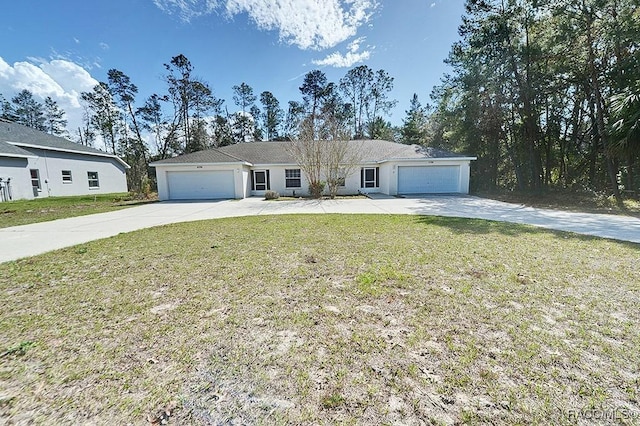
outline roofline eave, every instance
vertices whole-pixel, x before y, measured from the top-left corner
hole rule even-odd
[[[432,158],[425,157],[421,158],[392,158],[378,161],[379,163],[388,162],[400,162],[427,161],[470,161],[477,160],[477,157],[440,157]]]
[[[65,152],[77,154],[81,154],[114,159],[121,163],[125,168],[129,169],[132,167],[123,160],[116,155],[111,154],[107,153],[95,152],[91,152],[76,150],[61,148],[47,146],[37,145],[19,142],[5,141],[8,143],[15,146],[21,147],[25,147],[59,152]]]
[[[25,159],[33,158],[37,158],[37,156],[33,155],[14,154],[8,153],[0,153],[0,157],[20,158],[27,158]]]
[[[230,165],[239,165],[251,167],[254,166],[253,164],[245,161],[241,162],[187,162],[174,163],[176,162],[168,163],[162,163],[163,160],[153,162],[148,165],[152,167],[165,166],[187,166],[185,165],[192,166],[207,166]]]

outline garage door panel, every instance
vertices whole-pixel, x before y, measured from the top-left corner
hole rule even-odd
[[[169,193],[169,199],[174,200],[220,199],[235,197],[234,171],[226,170],[224,171],[178,171],[168,172],[167,178]]]
[[[440,193],[455,193],[459,192],[460,166],[400,166],[398,169],[398,193],[403,194]]]

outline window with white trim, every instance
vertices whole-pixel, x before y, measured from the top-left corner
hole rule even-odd
[[[87,171],[88,179],[88,184],[90,189],[95,188],[95,189],[99,188],[99,183],[98,172],[93,172],[89,171],[88,173]]]
[[[41,184],[40,180],[39,171],[38,169],[30,169],[31,182],[33,190],[41,191]]]
[[[72,172],[69,170],[63,170],[61,171],[62,175],[62,182],[65,183],[72,183]]]
[[[285,188],[301,188],[301,169],[285,169]]]

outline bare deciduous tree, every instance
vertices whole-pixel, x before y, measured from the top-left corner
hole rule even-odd
[[[340,121],[330,117],[324,117],[322,122],[323,132],[329,138],[322,140],[315,140],[314,135],[318,123],[306,118],[301,125],[299,139],[288,143],[288,151],[293,156],[308,182],[310,195],[314,198],[321,198],[326,186],[331,199],[335,198],[340,187],[344,185],[345,179],[355,171],[362,157],[361,142],[350,141],[348,137],[348,131],[342,126]]]

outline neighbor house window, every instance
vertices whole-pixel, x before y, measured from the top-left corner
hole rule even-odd
[[[72,174],[70,170],[62,170],[62,182],[65,183],[72,183]]]
[[[379,167],[371,167],[369,168],[361,168],[361,188],[379,188]]]
[[[88,180],[89,188],[99,188],[99,185],[98,172],[87,172],[88,176]]]
[[[285,169],[285,184],[286,188],[301,188],[301,169]]]
[[[39,170],[37,169],[30,169],[31,183],[34,190],[41,191],[41,185],[40,181]]]

